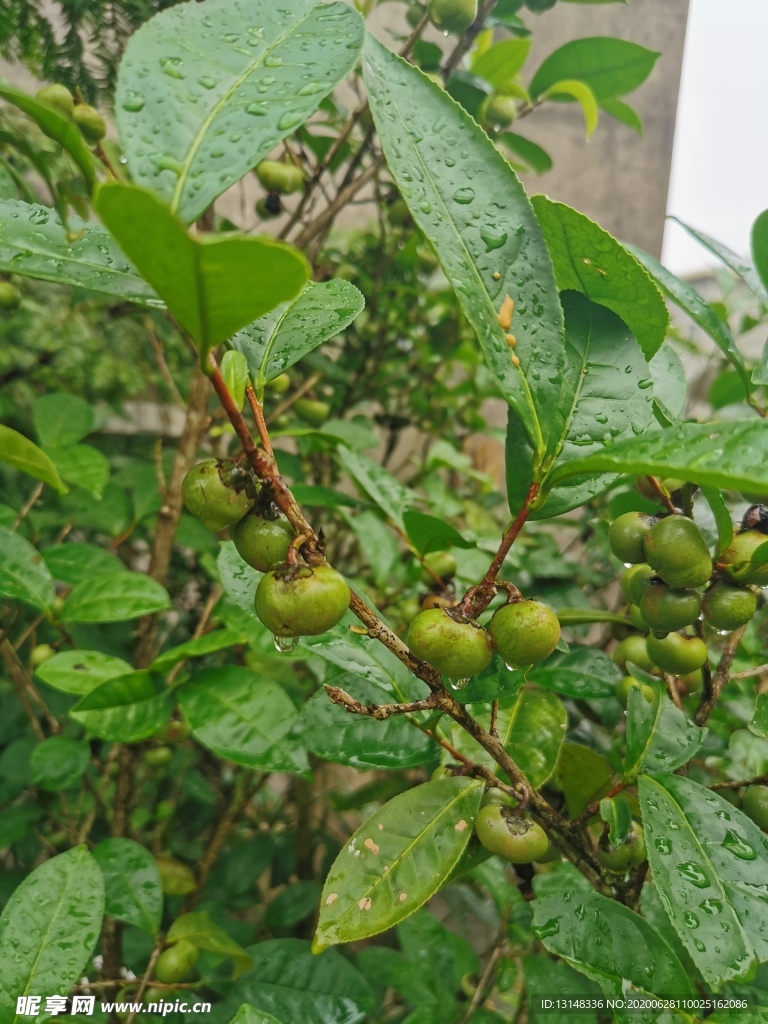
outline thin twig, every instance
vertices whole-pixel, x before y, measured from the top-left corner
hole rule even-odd
[[[44,484],[41,480],[36,485],[32,491],[29,498],[18,514],[11,526],[11,531],[14,533],[25,519],[43,492]]]
[[[435,709],[435,703],[434,696],[424,699],[405,703],[383,704],[362,704],[340,687],[324,684],[324,688],[332,702],[341,706],[349,713],[354,714],[368,716],[378,720],[384,720],[395,715],[412,713]]]
[[[140,1004],[145,990],[148,984],[158,958],[162,949],[163,941],[158,941],[153,949],[146,969],[140,981],[138,989],[134,994],[134,1004]],[[132,1008],[126,1020],[126,1024],[133,1024],[133,1021],[138,1011]]]
[[[262,446],[271,456],[273,452],[266,423],[264,417],[263,408],[256,395],[253,387],[250,383],[245,389],[245,393],[258,431]]]
[[[754,668],[730,674],[731,680],[749,678],[761,675],[768,672],[768,664],[762,664]]]
[[[721,782],[711,784],[707,788],[714,790],[726,790],[742,788],[757,784],[762,784],[768,781],[768,773],[764,773],[747,779]]]
[[[728,637],[724,646],[718,667],[711,681],[711,686],[706,687],[706,679],[701,698],[693,719],[696,725],[704,725],[715,706],[723,689],[729,680],[731,667],[746,628],[746,624],[732,632]]]

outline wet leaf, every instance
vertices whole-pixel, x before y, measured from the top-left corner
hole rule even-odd
[[[764,291],[768,295],[768,209],[757,217],[753,224],[751,234],[751,248],[754,266],[763,286]]]
[[[764,285],[763,281],[750,261],[740,257],[724,245],[705,233],[698,230],[685,223],[675,216],[669,218],[679,224],[682,228],[705,248],[719,259],[737,275],[764,306],[768,308],[768,287]]]
[[[128,838],[111,838],[103,841],[93,848],[92,853],[104,877],[106,901],[105,913],[119,921],[133,925],[153,935],[157,934],[162,917],[163,899],[160,876],[155,859],[144,846]]]
[[[71,717],[80,722],[92,733],[102,739],[125,743],[138,742],[152,735],[168,721],[173,705],[171,693],[163,688],[161,678],[147,671],[138,671],[110,679],[88,693],[70,712]]]
[[[131,666],[122,659],[97,651],[79,650],[72,650],[57,653],[36,670],[36,675],[49,685],[64,692],[85,695],[108,680],[131,672]]]
[[[125,621],[161,611],[170,607],[170,599],[164,587],[152,578],[142,573],[124,571],[96,577],[78,584],[69,593],[60,616],[63,622],[83,622],[96,623]]]
[[[625,777],[631,781],[641,770],[648,775],[671,771],[688,762],[700,748],[708,731],[695,725],[673,703],[667,694],[662,683],[649,676],[643,679],[644,684],[655,686],[657,697],[652,703],[648,702],[639,687],[632,687],[628,693],[627,708]]]
[[[282,1024],[274,1016],[247,1004],[243,1004],[232,1019],[229,1024]]]
[[[29,542],[6,527],[0,525],[0,596],[19,601],[46,612],[52,604],[55,596],[53,580],[47,566],[40,559],[39,553]]]
[[[61,479],[54,463],[37,445],[20,433],[0,423],[0,461],[31,476],[48,484],[60,493],[64,493],[68,490]]]
[[[605,652],[584,646],[572,645],[569,653],[556,652],[542,665],[531,669],[525,674],[528,682],[576,699],[592,699],[610,697],[614,695],[616,683],[622,678],[622,672]]]
[[[83,542],[68,542],[42,549],[40,553],[55,580],[71,585],[83,582],[91,578],[117,572],[125,571],[123,563],[110,551],[97,545]]]
[[[166,936],[166,941],[171,944],[182,939],[190,942],[198,948],[227,956],[234,962],[234,977],[236,978],[251,967],[253,958],[220,927],[212,921],[207,912],[200,912],[183,914],[175,919]]]
[[[40,743],[33,749],[30,759],[31,778],[34,784],[47,791],[56,792],[71,788],[79,783],[90,762],[90,748],[87,744],[62,736],[51,736]]]
[[[376,462],[359,452],[354,451],[340,444],[337,449],[336,457],[341,465],[367,495],[390,519],[404,529],[403,515],[406,509],[416,501],[417,495]]]
[[[202,657],[235,645],[246,643],[248,638],[244,634],[228,628],[217,629],[162,652],[153,662],[151,668],[160,671],[165,671],[180,662],[190,658]]]

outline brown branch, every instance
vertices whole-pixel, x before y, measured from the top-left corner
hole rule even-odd
[[[378,720],[384,720],[394,715],[415,713],[420,711],[431,710],[435,708],[435,701],[434,696],[421,700],[406,703],[384,704],[362,704],[341,688],[324,683],[324,688],[332,702],[341,706],[349,713],[371,717]]]
[[[662,677],[666,687],[668,695],[678,709],[678,710],[683,711],[683,706],[680,694],[677,687],[675,676],[668,673],[663,673]]]
[[[266,423],[264,417],[263,408],[256,395],[253,387],[250,383],[245,389],[245,393],[258,431],[262,446],[270,456],[273,454],[271,443]]]
[[[729,680],[731,667],[746,628],[746,624],[731,632],[726,641],[717,670],[711,680],[711,685],[707,687],[707,681],[705,677],[702,695],[693,719],[696,725],[704,725],[715,706],[723,689]]]
[[[135,993],[133,999],[134,1003],[141,1003],[144,992],[147,987],[153,971],[155,964],[162,949],[163,941],[158,941],[153,949],[146,969],[139,983],[139,987]],[[132,1009],[126,1019],[125,1024],[132,1024],[137,1013],[136,1009]]]
[[[278,417],[292,407],[296,401],[313,388],[322,378],[322,373],[315,372],[298,388],[287,398],[281,403],[277,405],[270,415],[266,420],[267,426],[271,423]]]
[[[712,790],[718,790],[737,789],[742,787],[746,787],[757,784],[763,784],[768,782],[768,773],[764,773],[747,779],[714,783],[706,787]]]
[[[762,664],[754,668],[730,674],[730,679],[740,679],[749,678],[761,675],[768,672],[768,664]]]
[[[27,501],[18,514],[12,524],[11,528],[12,532],[16,531],[32,509],[34,505],[40,497],[44,488],[44,483],[40,480],[33,489]]]
[[[58,721],[52,714],[38,693],[29,675],[23,665],[14,647],[5,636],[0,643],[0,653],[5,663],[23,709],[38,740],[43,741],[45,736],[41,726],[28,700],[35,703],[41,711],[53,733],[58,733],[60,729]]]
[[[645,478],[649,485],[656,495],[659,500],[671,514],[680,514],[680,510],[676,508],[670,497],[663,491],[657,478],[648,474]]]
[[[475,20],[468,30],[463,33],[454,49],[451,53],[442,70],[443,78],[447,81],[453,71],[459,64],[471,47],[475,39],[482,30],[486,19],[496,5],[497,0],[483,0]]]

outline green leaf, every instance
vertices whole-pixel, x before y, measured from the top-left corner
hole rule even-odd
[[[527,58],[531,45],[531,39],[521,39],[509,38],[493,45],[480,56],[473,60],[471,68],[472,74],[485,80],[497,90],[507,81],[516,77],[522,68]]]
[[[202,359],[215,346],[228,339],[244,326],[298,293],[308,279],[309,267],[304,257],[290,246],[269,239],[241,236],[192,236],[160,200],[146,190],[113,182],[100,186],[95,203],[97,212],[124,252],[160,296],[179,325],[198,344]]]
[[[171,944],[182,939],[190,942],[198,948],[227,956],[234,961],[234,979],[252,966],[252,957],[221,928],[211,920],[207,912],[202,912],[182,914],[174,920],[166,936],[166,941]]]
[[[28,541],[4,526],[0,525],[0,596],[23,602],[44,612],[48,611],[55,597],[53,580],[47,567],[40,559],[39,553]]]
[[[358,61],[365,24],[356,10],[340,2],[310,6],[301,0],[254,8],[249,0],[224,0],[212,10],[191,3],[165,11],[150,20],[131,37],[120,65],[115,106],[119,131],[134,181],[157,192],[187,224],[198,218],[218,196],[237,182],[311,115]]]
[[[407,534],[417,552],[421,555],[437,550],[443,550],[450,547],[470,548],[475,546],[473,542],[466,539],[451,525],[436,517],[419,512],[409,510],[403,514],[403,523]]]
[[[72,986],[82,977],[100,931],[104,907],[104,887],[100,870],[85,846],[81,845],[47,861],[35,869],[12,894],[0,919],[0,947],[5,951],[0,960],[0,1018],[11,1024],[24,1019],[15,1014],[17,997],[28,995],[66,995]]]
[[[768,340],[763,347],[760,363],[754,366],[750,378],[751,383],[758,386],[764,386],[768,385]]]
[[[644,130],[642,120],[636,111],[629,105],[617,98],[603,99],[600,103],[600,109],[629,127],[639,135],[642,135]]]
[[[666,419],[670,425],[680,416],[686,402],[687,384],[685,371],[680,358],[670,344],[663,346],[650,361],[648,365],[653,382],[653,396],[655,408],[662,410]]]
[[[31,780],[42,789],[53,792],[69,789],[78,784],[88,766],[90,759],[90,749],[88,745],[63,736],[53,736],[44,740],[33,749],[30,759]]]
[[[147,671],[137,671],[109,679],[88,693],[70,712],[71,717],[82,724],[92,733],[102,739],[124,743],[130,743],[149,738],[169,719],[173,704],[170,692],[162,688],[161,679]]]
[[[608,841],[613,846],[619,846],[625,843],[632,824],[631,810],[627,802],[620,798],[604,798],[600,800],[600,818],[609,825]]]
[[[438,750],[436,743],[405,717],[396,715],[381,721],[366,716],[350,714],[339,705],[332,703],[327,693],[321,689],[304,704],[301,713],[302,728],[301,736],[310,751],[326,760],[362,770],[373,768],[394,769],[406,769],[435,760]],[[325,683],[343,689],[356,699],[367,704],[389,703],[392,697],[391,693],[352,674],[343,672],[326,678]]]
[[[243,560],[232,541],[221,542],[220,550],[217,560],[217,566],[222,584],[227,594],[242,610],[255,619],[255,593],[259,582],[263,574],[254,569]]]
[[[743,381],[746,393],[750,393],[749,376],[740,353],[736,347],[729,328],[719,319],[710,305],[706,303],[691,285],[675,276],[650,255],[631,245],[624,246],[647,270],[663,294],[681,309],[713,340],[736,370]]]
[[[62,479],[71,484],[80,486],[91,492],[96,497],[100,499],[109,480],[110,470],[109,461],[101,451],[89,445],[79,444],[64,448],[49,448],[48,453]]]
[[[253,959],[253,967],[240,978],[234,989],[234,995],[290,1024],[361,1024],[374,1006],[374,996],[365,978],[349,960],[333,949],[318,957],[311,953],[309,943],[298,939],[288,938],[264,941],[247,948]]]
[[[531,95],[536,99],[556,83],[564,79],[573,79],[587,83],[599,102],[627,94],[640,86],[647,78],[660,55],[637,44],[621,39],[603,36],[575,40],[567,43],[552,53],[541,65],[536,72],[529,88]]]
[[[97,651],[79,650],[71,650],[58,653],[36,669],[36,675],[49,685],[64,692],[83,695],[87,694],[106,681],[132,672],[131,666],[121,659]]]
[[[11,103],[34,120],[45,134],[56,142],[71,155],[81,172],[89,190],[93,189],[96,183],[94,161],[79,129],[71,118],[66,115],[58,108],[16,89],[5,83],[0,83],[0,97]]]
[[[614,770],[604,756],[586,746],[570,742],[566,742],[562,745],[554,775],[564,795],[569,816],[574,817],[610,790],[614,774]]]
[[[764,285],[754,266],[747,260],[740,257],[734,253],[730,249],[708,235],[691,227],[676,217],[670,215],[670,219],[676,222],[692,237],[733,271],[759,300],[764,307],[768,307],[768,286]]]
[[[623,673],[610,657],[601,651],[587,646],[572,645],[569,653],[554,652],[542,665],[529,670],[525,675],[528,682],[578,700],[606,698],[614,696],[615,688]]]
[[[702,484],[708,484],[728,490],[760,491],[768,485],[768,424],[761,420],[745,420],[704,424],[688,423],[647,434],[643,437],[618,442],[594,454],[557,467],[552,479],[554,483],[573,475],[605,471],[633,475],[662,475]]]
[[[638,686],[629,690],[627,705],[626,750],[624,773],[626,779],[633,780],[641,770],[649,775],[673,770],[688,762],[696,753],[703,743],[707,730],[694,725],[671,701],[660,682],[655,681],[657,696],[653,703],[648,702]]]
[[[657,931],[644,919],[618,902],[596,892],[564,892],[534,900],[533,932],[550,952],[563,958],[569,965],[599,984],[605,996],[629,996],[632,992],[684,996],[693,994],[691,982],[672,949]],[[623,1024],[638,1020],[632,1012],[616,1011],[616,1020]]]
[[[229,1024],[281,1024],[281,1022],[271,1014],[263,1012],[248,1004],[243,1004],[232,1019]]]
[[[78,396],[61,393],[50,393],[35,398],[33,404],[33,415],[36,432],[41,445],[46,448],[64,448],[78,443],[93,430],[95,418],[94,410],[91,404]]]
[[[232,396],[238,409],[242,409],[245,399],[245,389],[250,382],[249,377],[247,360],[241,352],[234,350],[227,350],[222,356],[220,366],[222,376],[229,392]]]
[[[65,622],[118,622],[137,618],[170,608],[170,599],[164,587],[152,578],[142,573],[123,571],[118,573],[96,577],[78,584],[69,593],[60,617]]]
[[[730,546],[734,532],[732,518],[719,488],[704,485],[701,489],[702,494],[710,507],[715,521],[717,532],[717,544],[715,554],[716,556]]]
[[[362,66],[372,112],[389,167],[416,223],[430,240],[468,320],[476,332],[488,364],[502,395],[516,410],[531,441],[538,463],[552,447],[563,360],[562,314],[546,247],[524,190],[505,160],[473,119],[443,91],[435,88],[422,74],[368,36]],[[514,353],[520,364],[516,366],[496,313],[508,295],[517,305],[512,327],[517,343]]]
[[[587,217],[564,204],[552,201],[538,194],[531,201],[546,241],[554,265],[558,288],[583,292],[591,301],[610,309],[619,316],[633,334],[648,360],[660,349],[666,336],[669,323],[669,315],[664,301],[658,289],[643,266],[609,234]]]
[[[768,694],[764,693],[759,693],[756,698],[753,716],[748,726],[749,730],[755,735],[768,740]]]
[[[157,863],[151,853],[141,844],[126,838],[110,838],[102,841],[91,851],[104,877],[106,901],[105,913],[117,920],[137,927],[153,935],[158,934],[163,910],[163,895]]]
[[[319,284],[311,283],[291,303],[282,303],[231,339],[233,347],[245,355],[257,392],[261,392],[266,382],[278,376],[320,345],[341,332],[359,315],[365,304],[364,296],[350,283],[340,278]]]
[[[50,485],[60,493],[66,493],[67,489],[61,479],[55,466],[49,457],[35,444],[23,435],[9,427],[0,424],[0,461]]]
[[[586,135],[589,140],[597,127],[599,116],[599,110],[594,93],[586,83],[573,79],[565,79],[557,82],[544,93],[542,99],[562,100],[566,96],[577,101],[581,107],[584,115],[586,127]]]
[[[312,950],[319,952],[332,945],[362,939],[389,929],[419,908],[438,890],[460,858],[472,834],[474,819],[480,804],[482,785],[475,780],[456,777],[425,783],[395,797],[376,812],[359,828],[344,846],[328,874],[321,899],[320,916]]]
[[[368,636],[351,632],[343,625],[339,625],[319,636],[301,638],[301,646],[345,671],[349,672],[382,689],[398,702],[421,698],[428,693],[426,685],[416,678],[397,657],[379,642]]]
[[[152,290],[128,263],[108,232],[99,225],[70,215],[66,228],[52,209],[19,201],[0,201],[0,271],[90,290],[106,294],[142,305],[158,307],[163,305]]]
[[[339,445],[336,454],[337,458],[343,469],[347,471],[358,485],[390,519],[404,529],[403,514],[406,508],[416,501],[416,495],[379,464],[361,453],[352,450],[343,445]]]
[[[161,653],[153,662],[151,668],[160,671],[165,671],[180,662],[190,658],[202,657],[229,647],[247,642],[247,637],[243,633],[227,628],[215,630],[192,639]]]
[[[76,584],[96,576],[125,571],[123,563],[108,550],[97,545],[83,542],[68,542],[43,549],[40,553],[53,578],[70,585]]]
[[[524,137],[512,132],[504,132],[497,138],[515,157],[527,164],[534,173],[541,175],[552,168],[552,160],[548,153],[539,145]]]
[[[676,774],[639,778],[639,794],[648,856],[656,888],[673,925],[707,985],[717,988],[725,982],[748,975],[753,963],[768,960],[768,903],[764,900],[766,871],[768,864],[768,839],[747,816],[714,792]]]
[[[751,234],[751,248],[754,267],[760,279],[766,293],[768,293],[768,210],[764,210],[756,219],[753,224]]]
[[[296,709],[288,696],[280,685],[245,667],[229,665],[198,672],[189,683],[180,687],[178,694],[182,709],[191,726],[196,739],[219,756],[246,766],[271,771],[307,774],[308,768],[305,751],[290,735],[298,721]]]
[[[569,1005],[567,1001],[581,998],[586,1000],[600,994],[600,990],[586,978],[561,961],[555,961],[546,955],[526,956],[523,960],[523,966],[531,1024],[573,1024],[573,1015],[568,1009],[556,1010],[548,1010],[545,1017],[536,1012],[537,999],[556,997],[564,1000],[564,1007]],[[585,1008],[579,1010],[579,1024],[597,1024],[597,1014]],[[582,1004],[587,1007],[589,1002]]]

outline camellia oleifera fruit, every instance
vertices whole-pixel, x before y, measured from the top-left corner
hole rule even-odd
[[[160,877],[162,891],[167,895],[183,895],[195,890],[197,883],[195,874],[189,866],[167,855],[158,855],[155,859]]]
[[[266,572],[285,560],[291,544],[295,536],[293,529],[285,516],[277,512],[270,519],[251,512],[240,520],[233,528],[232,537],[236,548],[245,562],[261,572]]]
[[[256,174],[263,187],[269,191],[284,194],[288,194],[302,190],[304,182],[303,176],[299,168],[291,163],[266,160],[258,164],[256,168]]]
[[[72,116],[85,140],[94,145],[100,142],[106,136],[106,122],[99,112],[93,107],[87,104],[78,104],[74,109]]]
[[[517,111],[516,103],[513,97],[501,94],[492,94],[483,103],[481,109],[481,118],[484,124],[493,127],[508,127],[515,119]]]
[[[547,835],[541,827],[530,819],[522,817],[494,802],[480,808],[475,821],[475,831],[481,843],[490,853],[498,855],[514,864],[523,864],[538,860],[547,855],[549,846]]]
[[[682,515],[671,515],[657,521],[647,533],[644,540],[645,559],[648,563],[668,586],[680,589],[701,587],[710,579],[712,572],[712,561],[710,553],[698,528],[693,521]]]
[[[625,563],[641,563],[646,561],[643,543],[646,536],[655,522],[655,518],[641,512],[631,511],[621,515],[611,523],[608,532],[609,545],[614,555],[621,561]]]
[[[598,857],[603,865],[613,872],[622,873],[632,867],[636,867],[646,859],[646,851],[642,828],[638,823],[633,822],[625,842],[617,846],[610,845],[606,836],[601,837],[598,847]]]
[[[638,605],[656,573],[647,563],[642,562],[633,565],[624,571],[620,580],[622,592],[627,600],[634,604]]]
[[[12,283],[8,281],[0,280],[0,310],[11,312],[15,311],[19,306],[21,299],[21,293],[17,287]]]
[[[417,657],[432,664],[439,674],[450,678],[463,679],[476,675],[488,666],[492,657],[491,641],[486,630],[473,620],[465,618],[452,609],[433,608],[420,612],[410,623],[405,641]]]
[[[68,88],[61,84],[55,83],[43,87],[37,91],[36,98],[57,108],[63,113],[68,116],[72,115],[74,108],[74,97]]]
[[[742,809],[762,831],[768,830],[768,788],[764,785],[752,785],[745,791],[742,801]]]
[[[639,606],[643,619],[652,632],[662,635],[682,628],[694,622],[701,612],[701,597],[697,591],[690,589],[676,589],[661,583],[654,583],[646,591]]]
[[[615,695],[622,705],[626,706],[629,699],[629,694],[632,689],[638,689],[649,703],[653,703],[656,697],[656,692],[650,684],[642,683],[637,679],[630,675],[626,675],[616,684]]]
[[[255,597],[255,608],[258,618],[274,636],[285,638],[318,635],[332,628],[343,616],[349,605],[351,594],[348,586],[342,575],[329,566],[291,565],[285,563],[265,573],[258,586]]]
[[[716,630],[733,631],[746,623],[755,615],[757,600],[755,593],[746,587],[739,586],[718,580],[706,593],[702,603],[702,608],[705,620]]]
[[[238,522],[253,506],[256,496],[253,478],[247,470],[230,460],[209,459],[197,464],[186,475],[182,484],[182,495],[186,509],[214,533]]]
[[[457,572],[457,564],[455,558],[448,551],[429,552],[423,559],[420,580],[427,585],[435,584],[435,576],[444,583],[449,581]]]
[[[518,668],[537,663],[548,657],[554,650],[560,638],[560,624],[553,610],[543,603],[532,600],[523,600],[504,605],[495,612],[489,626],[493,646],[507,665]]]
[[[429,18],[436,27],[447,33],[460,34],[467,30],[477,18],[478,8],[477,0],[430,0],[428,7]]]
[[[762,587],[768,585],[768,562],[757,565],[752,565],[751,560],[760,546],[768,542],[768,535],[756,529],[748,529],[740,532],[735,535],[730,546],[720,554],[717,563],[718,568],[729,580]]]
[[[688,636],[678,632],[670,632],[665,638],[658,638],[651,635],[646,640],[647,651],[654,664],[664,671],[679,675],[687,675],[701,668],[707,660],[707,649],[705,643],[698,637]]]
[[[635,634],[622,639],[616,646],[611,655],[612,660],[622,668],[626,668],[628,661],[646,671],[650,671],[654,666],[648,654],[644,637]]]
[[[191,975],[198,958],[199,952],[196,946],[185,939],[180,939],[161,953],[157,959],[154,971],[156,980],[164,984],[173,984],[187,980]]]

